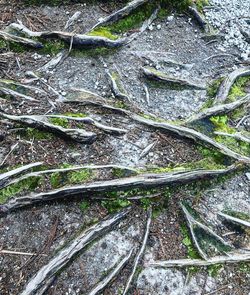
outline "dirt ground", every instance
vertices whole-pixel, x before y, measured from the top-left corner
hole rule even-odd
[[[209,87],[214,80],[229,73],[240,65],[247,65],[236,46],[228,47],[226,52],[221,51],[222,40],[216,39],[212,42],[204,38],[204,33],[189,14],[172,13],[162,18],[157,18],[150,27],[128,44],[107,54],[84,54],[77,56],[70,54],[53,69],[42,73],[42,79],[31,81],[27,71],[39,73],[39,69],[53,58],[53,54],[44,54],[32,49],[22,52],[15,52],[8,48],[0,48],[0,79],[14,80],[43,90],[44,92],[31,92],[38,101],[0,99],[1,111],[13,115],[33,115],[79,113],[89,116],[102,124],[127,130],[125,134],[119,135],[107,133],[95,126],[84,124],[84,130],[95,133],[97,138],[93,144],[83,144],[45,133],[38,138],[26,126],[1,118],[0,123],[0,157],[1,169],[42,161],[50,169],[64,164],[77,165],[119,165],[149,171],[166,167],[184,166],[204,159],[200,146],[191,140],[141,124],[122,114],[92,105],[60,103],[53,105],[59,96],[66,98],[71,94],[72,88],[90,91],[100,96],[109,104],[120,106],[120,102],[112,91],[106,69],[118,72],[124,87],[130,99],[130,110],[158,117],[165,122],[184,120],[196,113],[209,99],[206,90],[194,89],[181,89],[151,82],[142,74],[142,67],[149,66],[177,77],[204,83]],[[206,189],[199,181],[196,188],[184,184],[161,188],[157,192],[161,195],[153,201],[153,217],[144,255],[140,262],[129,293],[135,295],[176,295],[183,294],[206,295],[210,294],[225,295],[250,295],[249,262],[230,265],[219,265],[218,269],[208,268],[156,268],[149,266],[152,261],[189,258],[189,247],[184,243],[185,235],[183,228],[185,217],[180,206],[181,200],[189,201],[212,229],[236,248],[250,249],[249,233],[224,222],[216,214],[225,209],[235,210],[250,215],[250,180],[248,167],[223,179],[211,179]],[[0,295],[16,295],[21,293],[30,279],[66,245],[84,229],[108,216],[110,212],[103,199],[92,200],[91,193],[56,201],[29,206],[0,217]],[[44,294],[88,294],[119,262],[133,248],[133,258],[141,245],[145,229],[147,205],[137,200],[131,202],[131,211],[126,218],[92,243],[55,276],[51,285]],[[11,23],[20,21],[32,31],[51,30],[63,30],[68,19],[78,10],[82,15],[70,29],[73,33],[86,33],[102,18],[122,7],[122,1],[62,5],[57,7],[41,6],[25,6],[19,1],[0,1],[0,29],[4,30]],[[119,273],[100,293],[107,295],[122,294],[133,265],[132,258]],[[113,179],[111,170],[99,169],[88,182]],[[47,179],[32,191],[37,193],[51,189],[51,185]],[[153,142],[155,146],[142,158],[142,152]],[[26,254],[3,254],[2,249]],[[89,200],[87,209],[82,207],[83,200]],[[247,131],[250,125],[246,120],[244,127]],[[104,193],[98,196],[102,198],[108,197]],[[70,128],[76,127],[72,122]]]

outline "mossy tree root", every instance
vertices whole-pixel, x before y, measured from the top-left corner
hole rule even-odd
[[[128,262],[132,255],[133,251],[133,249],[131,249],[128,253],[117,265],[109,274],[94,287],[87,295],[95,295],[102,291],[111,281],[115,279],[115,278],[121,271]]]
[[[116,134],[121,135],[126,133],[127,131],[126,129],[116,128],[117,127],[108,126],[98,122],[92,118],[90,117],[75,117],[60,115],[46,115],[46,117],[51,118],[58,118],[70,120],[77,121],[86,124],[92,125],[99,129],[111,134]]]
[[[176,267],[201,266],[200,267],[204,266],[208,266],[218,264],[228,264],[235,263],[246,262],[250,261],[250,254],[248,253],[241,253],[234,252],[230,253],[230,256],[216,256],[207,260],[197,259],[183,259],[177,260],[157,261],[153,262],[147,265],[149,267],[165,268]]]
[[[43,44],[37,41],[35,41],[31,39],[26,38],[17,36],[3,31],[0,31],[0,38],[1,38],[7,41],[12,42],[18,43],[21,44],[38,49],[43,48]]]
[[[245,67],[237,69],[229,74],[224,80],[221,84],[216,95],[215,102],[215,103],[217,102],[221,103],[225,102],[229,94],[230,90],[234,83],[238,78],[250,75],[250,67],[248,66],[249,67]]]
[[[109,180],[92,182],[73,186],[64,187],[46,192],[42,192],[37,194],[33,194],[13,199],[11,199],[0,207],[0,212],[7,213],[16,209],[43,202],[62,199],[66,197],[81,195],[86,193],[90,194],[95,193],[128,190],[138,188],[150,188],[163,186],[178,183],[185,183],[200,179],[222,175],[229,173],[236,170],[237,166],[233,165],[224,169],[210,170],[193,170],[185,172],[157,173],[143,174],[136,176],[122,178]]]
[[[18,123],[27,125],[32,127],[35,128],[47,131],[65,138],[71,139],[78,142],[90,144],[94,142],[96,139],[96,134],[92,132],[88,132],[82,129],[68,129],[51,123],[47,120],[46,116],[40,115],[19,115],[21,116],[9,115],[5,113],[1,112],[0,113],[0,117],[2,117]]]
[[[246,143],[250,144],[250,137],[247,137],[238,132],[236,133],[231,134],[223,132],[214,132],[214,134],[223,136],[227,137],[231,137],[237,140],[242,141]]]
[[[224,114],[231,112],[236,109],[246,104],[250,103],[250,94],[249,94],[244,97],[234,102],[230,103],[217,105],[210,108],[208,108],[204,110],[199,113],[192,116],[184,122],[187,124],[193,123],[194,122],[203,119],[213,116]]]
[[[127,16],[137,8],[142,5],[150,1],[148,0],[136,0],[129,2],[126,6],[121,9],[116,11],[100,21],[91,29],[91,31],[100,26],[106,25],[112,23],[113,23]]]
[[[80,254],[89,244],[98,238],[103,235],[115,225],[123,219],[130,211],[130,207],[120,212],[107,218],[96,224],[84,231],[65,247],[57,254],[32,277],[20,295],[27,295],[36,294],[44,285],[48,285],[46,283],[58,275],[59,272],[74,260],[76,256]]]
[[[127,282],[126,286],[123,292],[123,295],[125,295],[127,294],[129,290],[137,269],[139,263],[143,256],[146,246],[148,239],[152,217],[152,208],[150,208],[147,213],[147,220],[145,228],[145,231],[142,243],[140,248],[136,256],[134,261],[132,270]]]
[[[155,80],[166,83],[180,85],[178,86],[185,87],[198,89],[205,90],[207,86],[200,81],[199,82],[199,83],[189,80],[181,78],[177,78],[173,76],[167,75],[167,74],[150,67],[143,67],[142,69],[143,73],[147,78]]]
[[[0,177],[0,189],[1,189],[9,184],[13,179],[13,177],[20,175],[22,173],[35,167],[41,166],[44,163],[42,162],[35,162],[37,163],[33,163],[25,165],[9,171],[1,174]]]
[[[141,115],[137,115],[137,114],[130,111],[100,102],[96,102],[79,98],[75,98],[71,99],[66,99],[62,101],[68,103],[72,102],[76,103],[80,103],[84,105],[90,105],[110,110],[124,115],[140,123],[160,130],[164,132],[170,132],[178,135],[179,136],[184,137],[214,148],[224,155],[232,158],[248,165],[250,164],[250,158],[246,156],[237,153],[233,151],[224,145],[217,142],[211,138],[193,129],[186,127],[172,124],[164,122],[158,122],[151,119],[146,118]]]

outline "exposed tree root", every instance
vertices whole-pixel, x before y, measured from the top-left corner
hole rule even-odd
[[[8,95],[16,99],[22,99],[36,102],[39,100],[37,100],[32,97],[21,93],[13,90],[9,88],[5,88],[0,86],[0,94]]]
[[[36,128],[48,131],[49,132],[57,134],[62,137],[72,139],[78,142],[91,144],[96,138],[96,134],[91,132],[88,132],[82,129],[69,129],[58,126],[51,123],[47,120],[46,116],[38,115],[24,115],[20,116],[10,115],[0,112],[0,116],[1,116],[12,121],[27,125]]]
[[[115,12],[103,19],[94,26],[91,30],[95,29],[97,27],[105,25],[116,22],[116,21],[127,16],[133,11],[140,6],[144,4],[150,0],[135,0],[130,2],[126,5],[126,6],[119,10]]]
[[[235,133],[231,134],[223,132],[214,132],[214,134],[223,136],[235,138],[237,140],[242,141],[248,143],[250,143],[250,137],[247,137],[243,135],[240,133]]]
[[[131,249],[127,255],[123,258],[111,272],[101,281],[88,293],[86,294],[90,295],[94,295],[99,294],[99,292],[103,290],[119,273],[124,267],[128,262],[132,255],[133,251],[133,249]]]
[[[63,59],[66,55],[66,52],[64,51],[62,52],[60,52],[53,58],[47,63],[40,68],[39,67],[38,71],[43,72],[44,72],[54,69]]]
[[[89,124],[94,126],[108,133],[115,134],[119,134],[117,135],[123,134],[127,132],[127,130],[110,126],[104,125],[100,123],[89,117],[75,117],[59,115],[46,115],[46,117],[56,118],[60,118],[70,120],[78,121],[85,124]]]
[[[192,116],[184,122],[186,123],[190,123],[216,115],[228,113],[248,103],[250,103],[250,96],[249,94],[244,97],[234,102],[226,104],[222,104],[214,106],[210,108],[208,108],[201,112]]]
[[[137,170],[126,166],[115,165],[109,164],[111,165],[91,165],[79,166],[68,168],[60,168],[56,169],[44,170],[32,172],[25,174],[18,178],[14,178],[13,180],[10,179],[7,183],[5,182],[2,186],[0,182],[0,188],[6,187],[8,185],[12,185],[17,183],[25,179],[32,177],[37,177],[41,176],[45,174],[60,173],[71,172],[86,169],[94,170],[103,169],[118,169],[129,172],[132,174],[137,174],[138,172]]]
[[[160,130],[166,132],[171,132],[183,137],[191,139],[202,144],[205,144],[214,148],[223,154],[236,160],[248,164],[250,163],[250,158],[246,156],[237,153],[233,151],[227,147],[217,142],[211,138],[193,129],[178,125],[174,125],[169,123],[163,122],[159,122],[143,117],[132,112],[121,108],[117,108],[110,105],[104,103],[87,100],[83,100],[80,98],[75,98],[71,99],[66,99],[62,101],[66,103],[75,102],[81,103],[83,105],[91,105],[96,107],[100,107],[106,109],[125,115],[134,120],[140,123]]]
[[[43,47],[43,44],[39,42],[35,41],[31,39],[21,37],[11,34],[7,33],[3,31],[0,31],[0,38],[1,38],[7,41],[23,44],[38,49]]]
[[[192,81],[180,78],[177,78],[173,76],[170,76],[153,68],[149,67],[143,67],[142,70],[144,74],[147,78],[163,82],[173,84],[179,85],[183,87],[193,88],[200,89],[206,89],[206,85],[201,83],[202,82],[198,83]]]
[[[218,214],[218,215],[224,218],[224,219],[233,223],[247,227],[250,227],[250,222],[242,219],[231,216],[232,215],[225,214],[221,212],[219,213]]]
[[[64,28],[66,30],[71,26],[78,20],[82,13],[79,11],[78,11],[74,13],[74,15],[69,18]]]
[[[118,213],[105,219],[98,223],[92,226],[83,232],[77,237],[68,245],[55,255],[53,259],[49,261],[47,265],[43,266],[31,279],[26,286],[20,295],[28,295],[37,294],[36,292],[46,284],[46,282],[51,280],[51,278],[56,277],[57,273],[67,266],[73,259],[93,241],[107,232],[110,228],[116,224],[122,219],[129,213],[130,209],[126,209]]]
[[[182,203],[182,209],[188,222],[188,226],[189,226],[192,237],[192,238],[199,253],[203,259],[208,260],[213,256],[214,256],[214,253],[219,254],[223,254],[232,250],[234,248],[228,244],[219,236],[215,233],[208,227],[202,223],[196,218],[194,218],[194,214],[191,215],[190,210],[188,210]],[[197,214],[194,210],[190,208],[193,212],[194,211],[197,216]]]
[[[175,183],[187,182],[204,178],[209,177],[221,175],[234,171],[237,167],[233,165],[225,169],[213,170],[196,170],[185,172],[179,172],[152,174],[144,174],[136,176],[125,178],[101,181],[72,186],[65,187],[54,190],[47,192],[43,192],[36,194],[32,194],[27,196],[19,197],[14,199],[10,199],[6,204],[0,206],[0,212],[7,213],[16,209],[41,202],[46,202],[48,201],[60,199],[71,196],[76,196],[80,194],[89,193],[108,192],[113,191],[126,190],[136,188],[149,188],[166,185],[170,184]]]
[[[250,67],[244,67],[236,70],[229,74],[221,84],[218,90],[215,100],[215,102],[219,102],[221,103],[225,102],[229,94],[231,88],[236,80],[237,79],[240,77],[246,76],[250,75]]]
[[[183,259],[177,260],[157,261],[153,262],[148,265],[150,267],[158,267],[162,268],[177,267],[198,266],[206,266],[218,264],[226,264],[235,263],[246,262],[250,261],[250,254],[248,253],[240,253],[238,254],[236,253],[232,253],[228,256],[218,256],[211,258],[207,260],[197,259]]]
[[[35,167],[40,166],[44,163],[40,162],[35,162],[37,163],[33,163],[26,165],[22,166],[13,170],[11,170],[7,172],[0,174],[0,189],[9,184],[12,180],[12,178],[26,171]]]
[[[152,210],[151,207],[148,211],[147,215],[148,215],[147,221],[145,229],[144,237],[140,248],[137,254],[136,255],[132,270],[131,274],[130,275],[125,288],[123,292],[123,295],[125,295],[127,294],[129,290],[134,277],[136,272],[137,267],[144,253],[148,239],[149,234],[150,230],[151,221],[152,217]]]

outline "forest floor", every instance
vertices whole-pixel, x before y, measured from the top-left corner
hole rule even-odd
[[[239,68],[249,68],[249,40],[246,36],[250,17],[247,0],[241,1],[243,7],[238,7],[236,1],[214,1],[203,9],[212,32],[207,35],[189,13],[170,11],[160,14],[140,33],[130,42],[118,48],[106,49],[76,48],[57,40],[46,39],[46,50],[22,47],[0,40],[0,165],[2,176],[6,172],[31,163],[42,162],[41,170],[36,167],[33,171],[100,164],[101,168],[83,168],[80,172],[60,173],[48,173],[31,183],[21,182],[10,186],[0,183],[0,211],[4,213],[0,218],[0,295],[33,294],[97,294],[92,290],[106,278],[125,256],[133,249],[132,256],[121,270],[100,290],[101,294],[122,294],[133,266],[135,256],[141,247],[150,210],[154,210],[144,253],[140,260],[128,294],[139,295],[174,295],[185,294],[250,295],[250,261],[231,264],[221,263],[206,267],[154,267],[153,262],[190,258],[202,259],[191,236],[186,216],[180,203],[185,202],[196,211],[200,219],[234,249],[244,251],[249,254],[250,246],[249,229],[224,220],[217,212],[238,212],[250,220],[250,175],[249,166],[250,148],[249,143],[222,141],[221,136],[211,135],[211,130],[229,132],[236,130],[248,136],[250,131],[249,102],[236,111],[216,116],[200,125],[184,125],[210,136],[243,157],[239,161],[187,136],[143,123],[116,109],[122,109],[154,122],[183,126],[185,121],[215,100],[216,92],[224,77]],[[10,24],[19,22],[32,31],[66,31],[65,26],[70,17],[79,11],[81,16],[66,30],[77,35],[87,33],[101,19],[123,7],[123,1],[78,4],[27,6],[23,4],[0,0],[0,31],[4,31]],[[33,277],[85,229],[112,216],[128,206],[130,210],[127,216],[81,250],[54,274],[46,291],[36,290],[29,292],[26,287]],[[62,118],[54,118],[51,122],[67,129],[82,129],[96,136],[90,144],[67,139],[51,132],[39,130],[34,126],[3,117],[3,113],[11,115],[46,115],[59,114],[79,118],[90,117],[100,124],[119,128],[120,132],[108,132],[100,127]],[[218,171],[238,162],[240,167],[222,175],[216,172],[208,177],[149,187],[135,184],[133,188],[92,191],[91,185],[97,183],[99,187],[111,180],[133,179],[137,175],[163,175],[174,172],[213,170]],[[35,202],[9,212],[4,211],[18,199],[29,196],[79,184],[89,186],[87,191],[47,201]],[[142,72],[146,68],[206,87],[188,87],[152,80]],[[250,93],[250,81],[249,76],[237,79],[228,96],[231,102],[242,98]],[[7,80],[16,81],[15,95],[6,92]],[[58,63],[44,70],[43,66],[60,55],[61,51],[65,55]],[[125,97],[119,97],[109,76],[118,77],[117,84]],[[123,33],[122,37],[128,37],[136,33],[141,24]],[[198,236],[197,241],[204,239],[205,247],[209,243],[204,236]],[[116,110],[102,106],[111,104]],[[29,100],[17,93],[36,99]],[[37,87],[28,89],[22,85]]]

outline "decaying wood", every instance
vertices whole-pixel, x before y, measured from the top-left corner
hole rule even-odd
[[[98,22],[91,30],[95,29],[97,27],[109,24],[117,21],[118,20],[127,16],[133,11],[140,6],[144,4],[150,0],[135,0],[130,2],[126,5],[126,6],[119,10],[115,12]]]
[[[247,137],[240,133],[239,132],[231,134],[223,132],[214,132],[214,134],[222,136],[231,137],[237,140],[242,141],[248,143],[250,143],[250,137]]]
[[[14,255],[29,256],[36,256],[37,254],[38,253],[22,252],[18,251],[6,250],[2,249],[1,251],[0,249],[0,256],[1,254]],[[39,254],[42,256],[48,256],[45,254]]]
[[[43,44],[39,42],[35,41],[31,39],[21,37],[11,34],[8,33],[3,31],[0,31],[0,38],[1,38],[7,41],[18,43],[28,46],[36,48],[36,49],[43,48]]]
[[[137,188],[149,188],[166,185],[174,183],[181,183],[225,174],[234,171],[236,168],[235,164],[225,169],[213,170],[196,170],[184,172],[180,172],[147,174],[117,179],[93,182],[72,186],[64,187],[46,192],[39,193],[11,199],[5,204],[0,207],[0,212],[7,213],[13,210],[37,203],[41,202],[45,202],[58,199],[62,199],[66,197],[81,195],[85,193],[92,193],[116,191]]]
[[[26,171],[35,167],[40,166],[44,163],[42,162],[35,162],[37,163],[33,163],[25,165],[15,169],[9,171],[4,173],[0,174],[0,189],[8,184],[12,179],[14,177],[18,175],[19,175],[25,171]]]
[[[123,295],[125,295],[127,294],[129,290],[137,269],[139,263],[144,253],[148,239],[152,217],[152,209],[151,207],[148,211],[147,216],[148,214],[145,230],[144,237],[140,248],[137,254],[136,255],[131,273],[129,277],[125,288],[123,292]]]
[[[157,261],[153,262],[147,265],[150,267],[157,267],[164,268],[177,267],[198,266],[206,266],[218,264],[224,264],[237,263],[250,261],[250,253],[229,253],[229,255],[227,256],[218,256],[211,258],[207,260],[197,259],[183,259],[177,260]]]
[[[128,254],[124,257],[106,277],[102,280],[88,293],[86,294],[90,295],[94,295],[98,294],[116,277],[128,262],[132,255],[133,251],[133,249],[131,249]]]
[[[15,122],[26,125],[53,133],[57,134],[62,137],[72,139],[78,142],[91,144],[96,138],[96,134],[92,132],[88,132],[82,129],[69,129],[58,126],[51,123],[47,120],[46,116],[40,115],[23,115],[19,116],[11,115],[5,114],[7,113],[0,112],[0,116]]]
[[[250,222],[236,217],[234,217],[230,215],[229,215],[221,212],[217,214],[222,217],[228,221],[232,222],[233,223],[247,227],[250,227]]]
[[[219,248],[219,246],[224,249],[227,249],[227,252],[232,251],[233,247],[227,243],[218,235],[207,226],[196,219],[190,214],[186,207],[182,204],[181,206],[187,220],[188,224],[191,234],[192,238],[199,253],[203,259],[208,260],[212,257],[211,254],[206,251],[201,247],[202,243],[201,238],[197,237],[195,232],[194,227],[197,227],[205,232],[211,238],[206,242],[209,243],[210,239],[214,239],[213,240],[217,242],[215,243],[214,244],[215,251],[223,255],[226,250],[223,250],[222,254]]]
[[[99,95],[97,94],[82,88],[71,88],[69,92],[66,96],[67,97],[57,100],[60,102],[73,102],[77,103],[81,102],[90,101],[96,102],[105,103],[105,99]]]
[[[124,134],[128,131],[127,130],[110,126],[105,125],[98,122],[92,118],[90,117],[75,117],[59,115],[46,115],[46,117],[62,118],[69,120],[79,121],[80,122],[85,124],[89,124],[94,126],[108,133],[121,135],[119,134]]]
[[[38,71],[45,72],[51,70],[53,70],[62,60],[66,55],[66,53],[67,52],[63,51],[61,52],[60,52],[47,63],[40,68],[39,67]]]
[[[174,125],[169,123],[163,122],[158,122],[141,116],[124,109],[115,107],[101,102],[96,102],[88,100],[84,100],[77,98],[72,99],[64,99],[63,102],[68,103],[74,102],[75,103],[80,103],[83,105],[90,105],[110,110],[125,115],[134,120],[140,123],[160,130],[164,132],[170,132],[186,138],[192,139],[196,142],[210,146],[214,148],[223,154],[236,160],[248,164],[250,163],[250,158],[246,156],[237,153],[233,151],[224,145],[217,142],[211,138],[193,129],[178,125]]]
[[[198,89],[206,89],[206,85],[201,82],[197,83],[189,80],[168,75],[167,74],[154,69],[155,68],[147,67],[143,67],[142,70],[144,74],[147,78],[163,82],[173,84],[179,85],[183,87],[193,88]]]
[[[201,28],[207,33],[209,31],[208,24],[205,18],[198,10],[194,4],[193,6],[189,6],[188,9],[189,13],[193,16]]]
[[[222,104],[211,107],[204,110],[197,114],[196,114],[185,121],[185,123],[190,123],[203,119],[221,114],[225,114],[230,112],[248,103],[250,103],[250,96],[249,94],[244,97],[231,103],[226,104]]]
[[[246,76],[250,75],[250,67],[242,67],[244,68],[240,68],[234,71],[227,76],[221,84],[218,90],[215,100],[217,102],[223,103],[227,98],[229,94],[231,88],[236,80],[237,79],[240,77]]]
[[[93,241],[103,235],[109,230],[116,224],[126,217],[130,210],[130,207],[124,210],[103,220],[84,231],[71,242],[60,251],[45,265],[32,277],[20,295],[30,295],[34,294],[45,285],[47,281],[49,281],[54,277],[74,259],[78,255]]]

